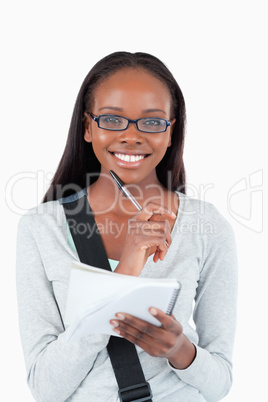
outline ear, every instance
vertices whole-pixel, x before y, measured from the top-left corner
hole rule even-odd
[[[90,120],[86,112],[84,113],[85,125],[84,123],[85,128],[84,139],[86,142],[92,142],[92,138],[91,127]]]
[[[171,122],[170,129],[169,138],[168,147],[170,147],[172,142],[172,135],[176,120],[175,117]]]

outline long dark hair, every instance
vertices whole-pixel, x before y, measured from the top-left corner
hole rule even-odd
[[[182,92],[174,77],[165,65],[156,57],[146,53],[115,52],[105,57],[95,64],[86,77],[77,96],[66,145],[65,149],[56,172],[49,188],[44,197],[43,202],[57,199],[71,194],[87,186],[87,175],[90,175],[91,183],[97,180],[100,170],[100,164],[95,155],[91,143],[84,141],[84,111],[90,112],[92,104],[94,100],[94,91],[101,82],[120,69],[129,67],[136,68],[142,68],[146,70],[164,83],[170,92],[172,100],[172,106],[171,119],[175,117],[176,121],[173,131],[172,138],[172,144],[167,150],[165,155],[156,168],[157,177],[162,184],[168,189],[173,191],[178,190],[185,194],[185,172],[183,160],[183,153],[186,115],[185,114],[185,104]]]

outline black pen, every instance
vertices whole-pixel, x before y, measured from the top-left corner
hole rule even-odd
[[[138,202],[133,196],[127,189],[125,186],[125,183],[118,177],[114,171],[111,170],[109,171],[116,184],[125,197],[129,199],[137,209],[138,210],[140,211],[142,208],[140,204]],[[168,243],[169,242],[165,241],[165,245],[168,247],[169,247]]]
[[[111,170],[110,169],[110,173],[118,187],[125,197],[129,199],[137,209],[138,210],[140,211],[142,208],[140,204],[138,202],[133,196],[127,189],[125,186],[125,184],[116,174],[116,173]]]

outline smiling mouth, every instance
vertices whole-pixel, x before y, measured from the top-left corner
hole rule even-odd
[[[125,162],[136,162],[141,160],[149,156],[151,154],[139,154],[135,155],[131,154],[126,154],[113,152],[109,152],[111,153],[117,158]]]

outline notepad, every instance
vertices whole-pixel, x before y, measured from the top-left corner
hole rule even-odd
[[[180,284],[177,279],[167,278],[147,278],[124,275],[95,267],[75,261],[71,263],[71,268],[68,291],[65,318],[66,326],[69,326],[67,342],[72,342],[87,335],[100,333],[120,336],[113,331],[109,320],[114,319],[117,312],[124,312],[133,315],[157,326],[162,324],[148,311],[150,307],[155,307],[160,309],[168,314],[171,314],[177,299],[180,289]]]

